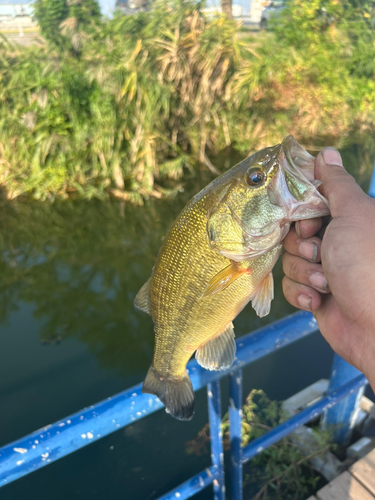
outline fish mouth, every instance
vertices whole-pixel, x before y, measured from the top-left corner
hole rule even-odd
[[[281,146],[282,148],[281,154],[283,152],[290,168],[295,172],[296,170],[307,180],[317,187],[322,183],[314,178],[314,174],[315,158],[311,155],[296,141],[292,135],[290,135],[283,139]]]
[[[258,215],[256,221],[251,217],[242,217],[242,212],[238,213],[236,202],[232,207],[232,201],[237,202],[236,196],[232,199],[228,197],[221,201],[220,211],[211,212],[207,227],[207,237],[210,248],[216,252],[232,260],[237,261],[249,260],[264,254],[279,244],[285,238],[293,221],[319,217],[330,214],[328,200],[316,189],[321,183],[314,178],[315,158],[302,148],[292,136],[287,136],[282,143],[270,148],[260,151],[253,163],[262,163],[269,176],[269,181],[266,186],[268,201],[258,206],[264,220]],[[216,233],[214,221],[215,216],[217,224],[219,218],[226,222],[226,229]]]
[[[279,169],[268,187],[268,195],[271,202],[273,204],[287,209],[288,213],[287,217],[290,222],[294,221],[324,216],[330,214],[329,205],[328,201],[317,189],[322,183],[314,177],[315,158],[311,155],[295,140],[293,136],[289,135],[282,141],[278,157]]]

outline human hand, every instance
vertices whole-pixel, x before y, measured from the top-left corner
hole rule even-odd
[[[329,201],[332,219],[326,228],[322,239],[316,235],[323,227],[323,219],[311,219],[297,222],[284,240],[283,268],[286,275],[283,279],[283,289],[286,299],[295,307],[311,311],[316,319],[321,332],[334,351],[365,374],[375,391],[375,201],[365,194],[343,167],[341,156],[336,150],[327,147],[317,157],[315,163],[315,178],[322,181],[321,192]]]

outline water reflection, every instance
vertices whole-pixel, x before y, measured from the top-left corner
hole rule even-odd
[[[51,205],[40,203],[14,203],[3,206],[0,211],[0,244],[1,248],[0,271],[0,321],[5,324],[10,312],[17,310],[19,300],[34,304],[35,315],[40,322],[39,335],[41,343],[55,345],[69,337],[74,337],[85,343],[90,351],[95,354],[101,366],[120,372],[134,370],[145,372],[152,358],[153,342],[153,325],[150,317],[134,308],[133,300],[141,285],[148,279],[163,237],[167,229],[189,198],[212,179],[204,172],[189,182],[185,192],[173,200],[153,201],[143,207],[124,206],[117,202],[67,202]],[[282,277],[280,262],[275,269],[276,295],[270,315],[261,321],[248,306],[235,322],[237,336],[243,334],[293,311],[282,295],[280,282]],[[344,152],[344,158],[354,169],[354,173],[365,189],[368,183],[371,170],[370,152],[357,149],[353,147]]]
[[[141,209],[127,206],[122,216],[121,207],[118,203],[83,203],[49,205],[43,204],[29,204],[7,205],[1,210],[0,219],[1,234],[0,287],[0,320],[5,322],[10,312],[15,310],[19,301],[32,302],[35,306],[35,315],[40,321],[39,337],[45,343],[73,336],[86,343],[91,351],[95,353],[103,366],[121,368],[126,363],[127,367],[138,367],[143,358],[148,358],[152,349],[151,320],[145,315],[140,314],[133,308],[133,299],[141,283],[146,280],[157,254],[162,233],[164,234],[169,221],[163,211],[167,209],[167,204],[157,211],[154,205]]]

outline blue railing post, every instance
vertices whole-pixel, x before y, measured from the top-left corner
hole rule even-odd
[[[225,500],[225,489],[224,466],[224,459],[222,437],[221,418],[222,420],[221,411],[221,402],[220,381],[215,381],[207,385],[209,418],[210,426],[211,452],[212,463],[218,473],[218,478],[213,480],[214,500]]]
[[[344,399],[344,400],[325,411],[323,416],[322,425],[325,428],[333,426],[333,438],[335,442],[342,445],[346,445],[350,440],[353,428],[355,424],[356,417],[359,409],[360,400],[364,391],[364,386],[358,390]],[[361,372],[348,363],[335,353],[332,367],[329,386],[327,393],[329,395],[343,385],[357,377]]]
[[[231,488],[232,500],[243,500],[243,494],[242,461],[242,450],[241,446],[242,436],[242,371],[241,369],[229,374],[229,409],[230,431],[231,461]]]

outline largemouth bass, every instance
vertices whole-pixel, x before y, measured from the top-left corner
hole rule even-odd
[[[281,252],[281,243],[288,232],[293,221],[321,216],[329,214],[328,202],[317,190],[318,181],[314,181],[314,158],[301,147],[291,135],[278,145],[261,150],[236,165],[213,181],[190,201],[177,218],[165,237],[150,278],[136,296],[135,305],[153,317],[156,343],[153,360],[143,385],[143,392],[157,395],[171,415],[180,420],[189,420],[194,416],[195,397],[185,366],[194,352],[199,364],[208,370],[221,370],[230,367],[235,357],[236,347],[232,321],[250,300],[259,317],[269,314],[273,293],[272,270]]]

